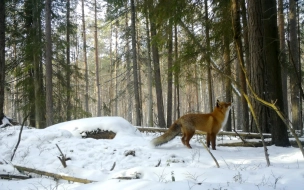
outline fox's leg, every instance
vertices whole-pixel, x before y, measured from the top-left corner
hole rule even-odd
[[[183,132],[181,140],[184,145],[186,145],[185,140],[186,137],[184,133]]]
[[[216,150],[215,146],[216,148],[216,134],[212,133],[211,134],[211,138],[210,136],[211,140],[212,148],[214,150]]]
[[[211,136],[208,132],[207,135],[207,146],[209,149],[210,145],[210,136]]]
[[[195,132],[196,131],[189,131],[186,133],[185,144],[188,148],[192,148],[189,143],[190,140],[193,136]]]
[[[182,138],[181,139],[182,143],[186,146],[186,133],[183,127],[181,127]]]

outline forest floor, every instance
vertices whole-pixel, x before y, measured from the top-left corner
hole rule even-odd
[[[161,134],[157,133],[143,133],[121,117],[100,117],[98,118],[90,118],[61,123],[44,129],[24,128],[19,146],[11,163],[11,157],[19,136],[20,126],[7,127],[0,130],[0,174],[21,175],[29,175],[28,171],[21,174],[13,165],[21,166],[59,175],[89,180],[94,182],[86,184],[59,179],[31,173],[31,178],[23,180],[17,179],[0,179],[0,190],[50,190],[54,189],[63,190],[73,189],[77,190],[124,189],[134,190],[145,189],[161,190],[166,189],[216,190],[231,189],[261,190],[276,189],[286,190],[290,189],[297,190],[303,189],[304,183],[304,158],[299,149],[294,147],[284,147],[268,146],[268,152],[271,166],[267,166],[263,147],[234,147],[218,146],[216,150],[210,150],[219,164],[219,168],[201,143],[203,136],[195,135],[190,142],[193,149],[186,148],[177,137],[168,143],[158,147],[151,146],[150,141]],[[114,131],[117,135],[112,139],[103,139],[81,138],[85,131],[93,131],[98,129]],[[217,144],[230,143],[240,143],[241,141],[238,137],[221,136],[217,137]],[[65,157],[69,158],[66,162],[67,166],[65,169],[58,158],[62,156],[56,144],[60,149]],[[250,140],[253,142],[258,140]]]

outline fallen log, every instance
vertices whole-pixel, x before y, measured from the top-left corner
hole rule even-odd
[[[70,176],[62,175],[57,174],[48,172],[35,169],[31,168],[23,167],[24,166],[12,165],[20,172],[27,172],[34,173],[40,175],[42,175],[50,177],[57,179],[61,179],[69,181],[77,182],[86,184],[88,183],[97,182],[91,180],[79,178]]]
[[[238,134],[237,134],[234,132],[221,131],[217,134],[219,135],[234,136],[241,136],[245,138],[260,138],[260,134],[258,133],[254,133],[238,132]],[[156,132],[163,133],[167,131],[169,129],[165,128],[161,128],[143,127],[138,127],[137,129],[141,132],[151,132],[155,133]],[[196,131],[195,134],[202,135],[206,135],[206,132],[198,131]],[[271,134],[269,134],[265,133],[264,135],[263,133],[264,138],[271,138]]]
[[[263,147],[263,145],[261,141],[257,142],[240,142],[228,143],[224,143],[218,144],[218,146],[235,147]],[[299,147],[296,141],[292,140],[294,141],[290,141],[291,146],[296,148],[300,148]],[[267,147],[272,145],[271,142],[265,142]],[[301,142],[301,143],[304,147],[304,142],[302,141]]]
[[[242,142],[235,142],[233,143],[221,143],[217,145],[219,146],[234,147],[263,147],[263,146],[262,142],[244,142],[246,143]],[[268,146],[272,144],[270,142],[266,142],[267,147]]]

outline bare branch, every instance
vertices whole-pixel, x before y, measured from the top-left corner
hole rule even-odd
[[[204,147],[208,152],[211,156],[215,162],[218,168],[220,168],[220,167],[216,159],[210,151],[209,149],[201,139],[200,141],[203,145]]]
[[[61,157],[57,156],[58,158],[62,164],[65,169],[67,166],[66,161],[68,160],[72,160],[70,158],[66,158],[66,155],[64,155],[58,145],[56,144],[57,147],[61,154]]]
[[[242,138],[238,132],[234,129],[233,130],[242,141],[244,144],[248,142]]]
[[[25,122],[29,116],[31,114],[28,114],[24,119],[21,126],[19,134],[18,140],[13,152],[11,159],[11,162],[13,160],[15,153],[19,145],[21,140],[21,136]]]

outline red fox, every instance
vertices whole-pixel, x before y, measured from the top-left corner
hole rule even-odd
[[[212,113],[202,114],[187,114],[183,116],[176,120],[164,134],[152,140],[152,144],[155,146],[159,146],[170,141],[176,137],[182,131],[182,136],[181,140],[183,144],[189,148],[192,148],[189,143],[190,140],[193,136],[196,130],[202,131],[207,133],[207,146],[209,147],[211,142],[213,151],[217,149],[215,148],[216,144],[216,135],[226,123],[228,118],[231,107],[231,102],[221,102],[217,99],[216,106]]]

